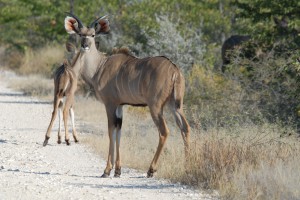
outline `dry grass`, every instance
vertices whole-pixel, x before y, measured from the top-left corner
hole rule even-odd
[[[53,100],[54,86],[53,80],[43,78],[42,76],[38,75],[28,75],[30,76],[22,77],[16,77],[12,80],[13,79],[9,80],[9,86],[14,89],[19,91],[24,92],[25,95],[35,96],[50,98]]]
[[[299,186],[300,174],[296,173],[300,170],[300,153],[299,140],[293,131],[282,127],[278,125],[271,125],[267,124],[259,126],[254,125],[248,126],[217,129],[213,129],[206,131],[192,130],[193,135],[191,145],[191,156],[189,164],[186,165],[184,156],[182,139],[177,128],[175,128],[173,123],[169,123],[171,128],[171,134],[159,163],[158,171],[156,176],[170,179],[175,182],[182,182],[189,185],[210,190],[217,190],[221,196],[227,199],[300,199],[300,193]],[[158,134],[149,115],[140,120],[138,112],[133,114],[131,109],[127,109],[125,112],[121,150],[123,166],[133,167],[142,170],[146,172],[154,155],[158,142]],[[105,130],[105,134],[101,136],[91,135],[86,137],[85,142],[93,147],[96,153],[101,155],[106,159],[108,148],[108,138]],[[291,136],[287,137],[280,137],[281,134],[287,131],[291,132]]]
[[[235,127],[235,132],[234,134],[229,130],[224,129],[220,130],[214,130],[197,134],[192,146],[192,153],[189,173],[190,177],[183,174],[182,180],[186,183],[212,189],[217,189],[223,197],[230,199],[282,199],[282,197],[289,197],[285,199],[300,198],[299,190],[294,190],[290,187],[286,187],[286,182],[281,179],[280,174],[285,174],[287,169],[279,167],[284,163],[291,168],[295,167],[300,169],[299,164],[300,153],[299,141],[295,140],[294,135],[289,138],[280,138],[280,127],[267,125],[259,126],[252,125],[247,127]],[[295,172],[295,178],[290,180],[294,186],[299,184],[300,176]],[[269,180],[266,180],[267,176]]]
[[[31,74],[41,74],[48,77],[51,77],[54,69],[55,69],[63,62],[64,56],[64,48],[65,47],[56,45],[54,46],[50,45],[52,46],[46,46],[38,51],[27,50],[23,58],[22,64],[21,65],[19,69],[19,72],[26,75]]]
[[[64,45],[50,44],[52,45],[46,45],[42,48],[37,50],[33,50],[29,48],[23,53],[16,51],[9,52],[5,53],[1,53],[0,49],[0,56],[4,61],[2,65],[7,68],[11,69],[23,75],[38,74],[42,75],[46,77],[52,77],[53,71],[63,62],[65,49]]]

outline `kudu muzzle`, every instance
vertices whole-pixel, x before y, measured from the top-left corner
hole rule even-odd
[[[90,39],[86,37],[82,37],[81,40],[81,46],[82,50],[86,51],[90,50],[91,44],[91,43]]]

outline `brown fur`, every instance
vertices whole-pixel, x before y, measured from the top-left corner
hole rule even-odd
[[[51,119],[46,133],[44,142],[42,146],[46,146],[50,137],[52,127],[57,114],[57,112],[62,112],[59,110],[63,110],[63,117],[65,132],[65,140],[67,145],[70,145],[69,139],[68,128],[67,121],[68,123],[68,115],[69,113],[72,119],[72,122],[74,122],[74,113],[73,109],[74,101],[74,95],[77,88],[78,74],[73,68],[72,69],[66,59],[63,64],[55,71],[54,76],[54,95],[53,110]],[[61,142],[61,119],[59,119],[59,123],[58,138],[57,143],[60,144]],[[78,142],[78,138],[75,127],[75,124],[73,124],[73,137],[76,143]],[[78,52],[74,58],[77,59],[78,56]],[[65,98],[65,103],[63,103],[63,98]]]
[[[128,47],[123,47],[119,48],[113,48],[112,53],[113,54],[123,54],[127,55],[134,56]]]
[[[120,149],[120,141],[122,121],[122,105],[144,106],[148,106],[153,120],[158,129],[159,135],[159,144],[148,171],[148,177],[152,177],[157,168],[157,163],[169,134],[169,130],[166,124],[163,114],[163,109],[165,105],[169,105],[173,112],[177,124],[181,131],[185,147],[186,156],[188,156],[189,146],[190,128],[183,112],[183,99],[185,87],[184,82],[184,78],[178,67],[167,58],[162,56],[142,58],[133,57],[128,48],[122,48],[114,51],[115,53],[108,57],[97,51],[95,43],[94,37],[81,37],[81,43],[82,49],[78,58],[74,63],[74,68],[81,68],[81,74],[83,78],[90,86],[94,88],[97,99],[105,104],[108,121],[108,131],[110,140],[107,164],[102,177],[108,177],[115,164],[115,176],[120,176],[121,172]],[[90,36],[101,33],[99,28],[94,29],[93,27],[89,28],[83,27],[78,34],[82,36]],[[68,24],[65,26],[67,33],[75,33],[71,26],[66,26],[73,22],[67,18],[64,22]],[[116,160],[114,160],[114,155],[116,145]]]

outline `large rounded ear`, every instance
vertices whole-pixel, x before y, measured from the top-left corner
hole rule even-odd
[[[105,34],[109,33],[110,28],[108,18],[107,20],[107,16],[104,16],[96,20],[95,21],[93,24],[93,26],[95,30],[96,35],[101,34]]]
[[[79,33],[80,29],[79,27],[79,23],[75,18],[67,16],[65,19],[64,23],[65,29],[67,32],[68,33],[70,34]]]

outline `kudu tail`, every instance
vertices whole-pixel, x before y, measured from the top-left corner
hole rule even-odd
[[[178,126],[181,130],[182,134],[188,135],[190,131],[190,127],[184,115],[183,110],[183,99],[185,87],[185,84],[184,79],[181,73],[180,72],[173,74],[173,79],[174,83],[172,95],[173,96],[172,107],[172,108],[176,122]]]

